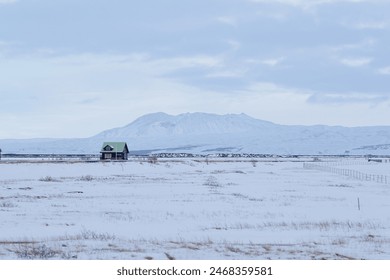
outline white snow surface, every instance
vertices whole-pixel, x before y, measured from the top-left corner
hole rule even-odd
[[[242,159],[158,159],[155,164],[147,160],[133,159],[127,162],[61,162],[39,161],[23,162],[13,161],[0,163],[0,259],[165,259],[169,256],[178,259],[390,259],[390,185],[358,180],[345,176],[314,170],[304,169],[302,159],[277,161],[270,159],[258,160]],[[320,164],[389,175],[390,163],[368,163],[363,159],[348,159],[332,158]]]
[[[6,153],[99,153],[102,142],[111,141],[126,141],[132,153],[181,152],[203,154],[228,153],[285,154],[305,154],[316,155],[324,154],[341,155],[346,153],[362,155],[369,154],[386,155],[390,154],[390,126],[374,127],[356,127],[352,128],[337,126],[294,126],[280,125],[252,118],[244,114],[236,114],[220,115],[201,113],[188,113],[174,116],[163,113],[154,113],[143,116],[126,126],[105,131],[89,138],[77,139],[41,139],[19,140],[0,140],[0,148]]]

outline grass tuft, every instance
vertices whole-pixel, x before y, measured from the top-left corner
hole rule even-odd
[[[46,182],[59,182],[61,181],[50,176],[46,176],[41,178],[40,177],[39,181]]]
[[[26,243],[28,244],[19,244],[19,246],[14,251],[20,259],[48,259],[53,258],[60,255],[62,251],[55,250],[51,248],[46,246],[45,244],[41,245],[32,244]]]

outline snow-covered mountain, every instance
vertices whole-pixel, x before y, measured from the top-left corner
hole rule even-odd
[[[201,113],[188,113],[174,116],[163,113],[156,113],[143,116],[126,126],[104,131],[90,138],[78,139],[43,139],[21,140],[0,140],[0,146],[4,153],[98,153],[103,141],[126,141],[132,152],[140,154],[164,152],[180,152],[210,154],[217,153],[251,153],[274,154],[357,154],[390,154],[390,126],[374,127],[358,127],[350,128],[338,126],[294,126],[280,125],[252,118],[244,114],[236,114],[220,115]]]
[[[270,128],[275,125],[269,122],[254,119],[244,114],[236,115],[232,114],[224,115],[220,115],[201,113],[188,113],[174,116],[163,113],[154,113],[139,118],[130,124],[121,128],[117,128],[105,131],[95,137],[129,137],[162,137],[190,135],[205,135],[231,133],[239,134],[260,129]]]

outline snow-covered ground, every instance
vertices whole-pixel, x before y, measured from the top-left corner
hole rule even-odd
[[[42,258],[65,259],[284,259],[390,259],[390,185],[358,180],[345,176],[304,168],[302,160],[285,159],[281,161],[272,160],[230,159],[217,161],[202,159],[158,159],[156,163],[136,160],[125,162],[58,162],[34,161],[21,163],[0,161],[0,259],[19,259]],[[326,165],[390,175],[390,163],[367,163],[362,159],[327,159]]]

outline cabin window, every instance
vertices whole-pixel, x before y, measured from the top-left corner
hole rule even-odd
[[[104,158],[107,159],[111,159],[112,158],[112,154],[108,153],[104,155]]]

